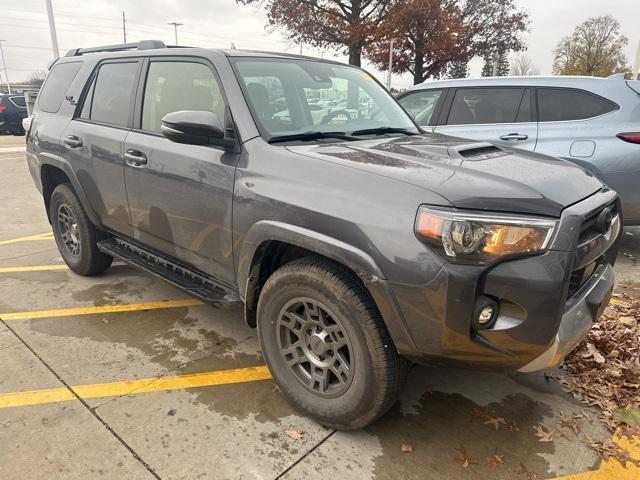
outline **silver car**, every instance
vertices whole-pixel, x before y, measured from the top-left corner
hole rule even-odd
[[[474,139],[512,146],[562,158],[585,167],[618,192],[622,201],[625,225],[640,225],[640,81],[627,81],[619,75],[605,78],[563,76],[559,77],[509,77],[434,81],[417,85],[398,97],[398,102],[427,130],[443,134]]]

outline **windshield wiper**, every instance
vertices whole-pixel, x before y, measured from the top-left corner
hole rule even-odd
[[[351,135],[355,136],[366,135],[380,135],[385,134],[398,133],[408,135],[416,135],[416,133],[412,132],[405,128],[389,127],[378,127],[376,128],[372,128],[353,131]]]
[[[331,132],[313,131],[303,132],[304,133],[275,136],[271,137],[268,141],[268,143],[276,143],[292,141],[311,141],[321,139],[325,139],[334,138],[342,140],[355,140],[352,136],[348,135],[344,132]]]

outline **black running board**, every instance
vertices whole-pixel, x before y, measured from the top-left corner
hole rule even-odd
[[[202,300],[207,303],[218,306],[240,301],[237,290],[232,287],[217,280],[206,274],[173,261],[162,255],[116,237],[101,241],[97,245],[99,250],[131,265],[157,276],[171,284]]]

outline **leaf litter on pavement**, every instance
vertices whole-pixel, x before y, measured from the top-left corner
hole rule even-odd
[[[547,376],[554,379],[569,393],[586,405],[599,408],[601,412],[600,419],[611,431],[617,431],[619,436],[625,436],[632,441],[637,441],[640,433],[640,300],[635,300],[624,294],[619,293],[614,295],[618,300],[607,308],[599,320],[591,329],[585,341],[567,356],[560,368],[560,374],[548,374]],[[603,458],[614,458],[624,465],[628,462],[640,466],[640,459],[636,459],[610,439],[602,442],[584,436],[583,442]],[[571,423],[581,417],[591,421],[587,413],[583,410],[581,415],[574,415],[571,419],[561,414],[559,426],[572,430],[577,437],[579,431],[578,423]],[[539,441],[547,441],[545,436]]]

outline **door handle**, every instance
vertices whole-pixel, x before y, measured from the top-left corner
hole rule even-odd
[[[513,140],[526,140],[528,139],[528,135],[516,133],[512,133],[498,137],[502,140],[508,141]]]
[[[141,167],[147,165],[147,157],[144,153],[134,149],[127,149],[124,155],[125,161],[127,165],[134,167]]]
[[[77,148],[82,147],[83,143],[82,139],[74,135],[70,135],[66,137],[65,137],[63,141],[65,145],[71,148]]]

